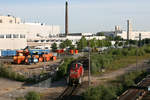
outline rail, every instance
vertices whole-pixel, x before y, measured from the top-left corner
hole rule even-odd
[[[118,99],[119,100],[138,100],[142,98],[146,93],[147,92],[147,88],[150,84],[150,75],[148,75],[148,76],[138,83],[137,86],[131,87],[129,88],[131,89],[129,89],[121,95]]]

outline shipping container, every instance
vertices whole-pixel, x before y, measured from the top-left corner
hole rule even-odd
[[[45,53],[50,53],[50,50],[48,49],[42,50],[44,49],[31,49],[30,52],[32,54],[37,53],[38,55],[42,55],[40,54],[47,52]]]
[[[16,50],[1,50],[1,54],[0,55],[5,57],[6,56],[15,56],[16,54]]]

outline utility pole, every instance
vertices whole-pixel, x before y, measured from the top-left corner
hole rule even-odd
[[[136,70],[137,72],[138,62],[138,42],[137,40],[137,44],[136,53]]]
[[[88,82],[90,83],[88,83],[90,87],[91,81],[91,69],[90,66],[91,68],[90,63],[91,65],[90,60],[90,51],[91,53],[90,44],[90,38],[89,41],[89,69],[88,78]]]
[[[139,44],[137,39],[137,43],[136,54],[136,69],[137,71],[138,63],[138,48],[141,47],[141,33],[139,33]]]

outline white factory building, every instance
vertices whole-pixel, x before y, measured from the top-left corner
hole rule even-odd
[[[70,33],[66,36],[63,34],[59,34],[59,36],[57,37],[48,37],[42,38],[38,37],[35,39],[29,42],[28,43],[29,46],[35,46],[33,47],[37,48],[41,49],[40,48],[42,49],[46,48],[47,49],[51,49],[50,46],[51,48],[51,44],[56,43],[58,47],[59,45],[62,41],[67,40],[65,39],[71,40],[73,45],[76,45],[76,42],[80,40],[82,37],[83,35],[87,40],[95,38],[100,40],[105,39],[105,36],[96,36],[92,34],[94,33]]]
[[[115,30],[117,34],[117,36],[121,36],[123,39],[128,39],[128,40],[139,40],[139,35],[141,35],[141,39],[150,38],[150,32],[145,32],[145,31],[132,31],[132,24],[131,23],[130,20],[127,20],[127,31],[120,31],[120,28],[119,29],[115,28]],[[117,33],[118,32],[118,33]]]
[[[115,31],[103,31],[104,35],[107,36],[120,36],[122,38],[128,40],[126,39],[133,40],[139,40],[139,36],[141,33],[141,39],[143,39],[150,38],[150,31],[132,31],[132,26],[130,21],[128,19],[127,22],[127,30],[126,31],[122,30],[121,30],[120,26],[115,26]]]
[[[23,23],[20,18],[17,18],[13,16],[7,15],[9,16],[0,16],[0,50],[11,50],[22,49],[26,47],[26,46],[30,46],[36,48],[42,49],[46,48],[47,49],[51,49],[51,44],[55,43],[54,42],[58,44],[58,45],[63,41],[67,39],[71,40],[74,45],[76,44],[76,42],[80,40],[82,36],[85,36],[86,39],[91,39],[95,38],[100,40],[105,39],[105,36],[96,36],[91,33],[70,33],[66,36],[60,34],[60,27],[57,25],[47,25],[40,23]]]
[[[7,15],[9,16],[0,16],[0,49],[3,50],[9,49],[12,50],[17,49],[21,49],[25,48],[28,44],[28,41],[30,41],[34,40],[38,37],[42,38],[47,37],[54,37],[58,36],[58,35],[60,32],[60,27],[56,25],[51,25],[51,26],[39,23],[23,23],[20,18],[17,18],[13,16]]]
[[[129,35],[129,40],[139,40],[139,34],[141,34],[141,39],[143,39],[150,38],[150,32],[146,31],[148,32],[144,31],[131,31]],[[123,39],[127,39],[127,32],[126,31],[122,31],[119,33],[117,33],[117,36],[119,36],[123,38]]]

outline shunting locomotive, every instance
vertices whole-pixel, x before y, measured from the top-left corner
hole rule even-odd
[[[67,80],[68,85],[72,85],[81,84],[82,82],[82,80],[84,72],[83,64],[82,64],[79,62],[76,62],[72,63],[69,70],[69,74]]]

